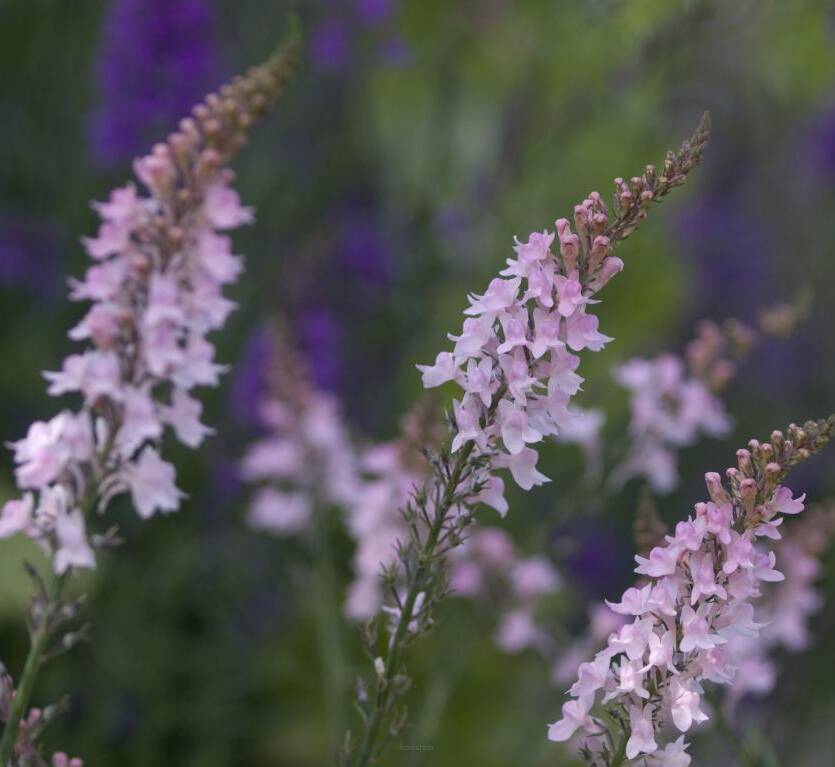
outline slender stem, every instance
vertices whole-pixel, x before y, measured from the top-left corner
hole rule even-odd
[[[44,653],[49,642],[51,614],[61,595],[66,577],[53,577],[50,586],[49,603],[45,607],[44,614],[40,616],[38,625],[32,632],[29,650],[6,724],[0,742],[0,765],[4,766],[9,764],[19,731],[21,722],[28,709]]]
[[[620,767],[623,765],[625,758],[626,746],[628,737],[626,733],[624,733],[621,739],[617,750],[613,756],[612,760],[610,763],[609,767]]]
[[[448,513],[455,500],[457,489],[470,456],[475,446],[475,442],[471,441],[464,445],[452,470],[443,496],[435,511],[435,515],[420,554],[419,563],[405,599],[395,631],[387,649],[384,659],[385,670],[382,678],[378,683],[374,709],[367,723],[364,737],[356,759],[353,767],[366,767],[372,759],[381,728],[389,709],[394,677],[399,668],[400,658],[418,595],[423,589],[425,580],[429,574],[434,553]]]
[[[315,534],[316,538],[317,590],[314,596],[314,608],[317,624],[317,636],[326,697],[325,704],[329,729],[332,737],[340,735],[345,726],[344,697],[348,675],[342,640],[342,627],[339,609],[339,600],[336,593],[336,581],[325,508],[320,508],[315,512],[316,522]]]

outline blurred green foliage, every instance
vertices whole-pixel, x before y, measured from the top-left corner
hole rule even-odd
[[[266,317],[297,314],[304,294],[340,295],[347,375],[342,391],[355,426],[370,438],[388,438],[421,385],[412,365],[433,358],[448,329],[457,327],[466,292],[480,288],[504,261],[514,235],[550,226],[593,188],[608,192],[613,175],[632,176],[690,132],[703,108],[713,112],[715,137],[705,167],[621,249],[627,267],[601,306],[601,328],[618,341],[587,364],[585,403],[605,406],[615,429],[625,414],[625,399],[607,380],[611,364],[632,354],[680,348],[698,316],[750,315],[754,308],[812,285],[816,299],[806,338],[772,364],[754,361],[736,381],[729,399],[738,424],[735,441],[693,449],[684,456],[685,483],[660,509],[668,520],[678,519],[701,497],[701,474],[728,465],[735,447],[751,435],[832,410],[835,357],[832,299],[835,170],[816,158],[817,127],[835,105],[835,35],[830,2],[621,0],[407,0],[390,20],[410,52],[397,67],[384,63],[361,39],[338,72],[322,72],[309,62],[237,164],[243,198],[257,207],[258,223],[235,240],[248,259],[248,271],[234,295],[241,308],[218,343],[221,360],[239,362],[250,330]],[[245,494],[223,479],[253,434],[228,405],[229,382],[208,394],[207,421],[219,430],[200,455],[170,446],[189,500],[178,515],[140,524],[126,507],[116,512],[128,544],[103,559],[89,580],[93,640],[49,667],[38,692],[44,702],[70,690],[73,708],[51,735],[57,747],[83,755],[89,765],[298,767],[326,764],[331,747],[313,601],[304,546],[255,536],[244,528]],[[96,103],[95,60],[106,3],[96,0],[7,0],[0,5],[0,106],[5,136],[0,148],[0,217],[22,217],[56,233],[56,271],[77,275],[85,262],[76,238],[95,226],[88,204],[130,173],[99,171],[89,157],[87,118]],[[413,729],[405,740],[432,751],[390,750],[385,765],[494,767],[568,764],[566,753],[545,739],[545,722],[557,717],[561,698],[540,658],[503,656],[491,643],[492,623],[467,604],[451,602],[432,635],[414,651]],[[57,407],[43,395],[40,370],[53,369],[70,347],[64,333],[80,312],[58,295],[5,284],[0,305],[0,428],[8,441]],[[790,660],[772,701],[746,709],[738,725],[766,732],[790,767],[827,764],[835,739],[832,729],[835,610],[827,608],[815,621],[816,648]],[[568,448],[549,447],[542,459],[555,484],[526,496],[514,493],[508,527],[525,550],[547,550],[560,565],[573,553],[553,534],[584,514],[591,529],[608,530],[628,543],[635,494],[629,488],[614,507],[595,513],[581,496],[558,505],[559,492],[580,472],[579,458]],[[359,197],[372,205],[379,229],[393,242],[394,278],[375,290],[372,313],[362,311],[367,294],[343,289],[338,271],[320,257],[339,204]],[[727,243],[738,264],[739,282],[705,291],[702,235],[676,223],[703,200],[745,211],[743,227],[763,235],[768,252]],[[270,50],[289,4],[273,0],[218,0],[225,69],[237,71]],[[0,650],[9,669],[19,670],[26,647],[22,615],[28,586],[19,562],[40,555],[18,541],[3,542],[0,563]],[[802,477],[815,497],[835,493],[835,464],[829,455]],[[608,590],[584,598],[610,596],[630,578],[627,554],[615,554]],[[301,3],[303,21],[311,35],[338,3]],[[339,576],[346,582],[350,543],[334,528]],[[720,745],[706,737],[698,764],[724,764]],[[343,627],[351,660],[363,663],[355,628]],[[582,617],[582,598],[567,596],[567,611]],[[12,493],[7,455],[2,495]],[[825,588],[835,588],[831,567]]]

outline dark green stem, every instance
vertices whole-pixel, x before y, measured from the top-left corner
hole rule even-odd
[[[449,511],[455,501],[457,490],[464,470],[475,446],[474,442],[470,441],[464,445],[452,470],[442,499],[436,510],[435,515],[420,554],[419,563],[406,596],[396,628],[383,659],[385,667],[382,679],[378,681],[374,709],[369,718],[361,745],[353,765],[357,767],[367,767],[373,756],[382,725],[389,712],[394,677],[399,669],[401,655],[418,595],[424,588],[426,579],[429,574],[435,551]]]

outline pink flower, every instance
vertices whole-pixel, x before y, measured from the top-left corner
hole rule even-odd
[[[561,275],[555,276],[555,286],[559,296],[559,302],[557,308],[560,315],[567,318],[571,317],[577,309],[589,303],[589,299],[584,296],[579,278],[578,270],[574,270],[568,278]]]
[[[429,388],[433,388],[455,379],[457,372],[457,365],[453,354],[446,352],[440,352],[437,356],[434,364],[430,366],[422,365],[416,366],[422,373],[424,387]]]
[[[464,314],[477,316],[482,314],[495,315],[506,310],[515,303],[521,281],[519,277],[507,280],[496,277],[491,281],[486,292],[482,296],[474,295],[470,296],[470,308],[466,310]]]
[[[683,742],[685,737],[681,736],[675,741],[668,744],[664,747],[650,756],[647,763],[649,767],[689,767],[691,763],[691,757],[685,752],[689,745]]]
[[[626,745],[626,755],[628,759],[633,759],[642,753],[651,754],[656,751],[658,747],[654,737],[655,731],[652,721],[653,708],[649,705],[642,708],[632,705],[629,710],[631,733]]]
[[[524,448],[517,454],[500,454],[496,460],[496,466],[504,466],[509,469],[516,483],[523,489],[528,490],[535,486],[550,482],[549,478],[544,475],[535,468],[538,458],[536,451],[529,448]]]
[[[708,615],[713,608],[709,605],[703,604],[695,611],[688,605],[683,606],[681,614],[681,622],[683,633],[680,648],[682,652],[687,653],[697,648],[709,651],[719,644],[724,644],[727,640],[723,637],[710,631],[710,624],[708,620]]]
[[[522,600],[531,599],[555,592],[559,585],[559,579],[556,571],[551,563],[543,557],[529,557],[516,563],[509,574],[515,594]]]
[[[507,450],[514,455],[520,453],[525,447],[525,443],[534,443],[542,440],[542,435],[529,425],[527,416],[523,410],[506,400],[502,400],[499,404],[496,416],[501,432],[502,439]]]
[[[266,530],[279,535],[295,534],[307,528],[310,522],[311,510],[309,501],[302,493],[285,493],[269,486],[260,490],[253,499],[250,509],[248,520],[253,527]]]
[[[784,486],[780,486],[775,489],[772,500],[768,506],[774,513],[794,515],[802,512],[804,508],[805,494],[801,495],[796,499],[792,497],[792,493],[790,489]]]
[[[684,682],[675,677],[671,680],[669,693],[672,719],[678,729],[682,732],[687,732],[694,722],[699,723],[707,720],[708,716],[700,709],[700,695],[692,687],[692,683]]]
[[[129,489],[137,512],[144,519],[150,518],[157,510],[164,513],[176,511],[179,507],[180,500],[186,496],[174,485],[175,475],[174,467],[160,458],[158,452],[152,446],[146,446],[135,461],[126,465],[122,471],[123,478]]]
[[[584,701],[588,699],[580,698],[580,699],[567,701],[562,707],[562,719],[549,725],[548,736],[549,740],[559,742],[568,740],[578,729],[586,729],[591,726],[592,721],[588,714],[590,706]]]
[[[241,206],[239,196],[234,190],[223,184],[218,183],[210,185],[205,191],[204,200],[204,212],[211,225],[216,229],[232,229],[244,224],[248,224],[254,222],[254,213],[252,208]]]
[[[608,342],[614,339],[598,332],[599,319],[594,315],[585,314],[582,307],[574,312],[567,320],[566,329],[566,345],[575,352],[585,349],[593,351],[600,351]]]
[[[202,411],[202,404],[196,399],[189,396],[186,392],[179,388],[173,390],[171,406],[161,408],[161,416],[164,422],[172,426],[180,442],[190,447],[195,448],[199,446],[207,436],[215,432],[199,421]]]
[[[635,559],[639,566],[635,569],[636,573],[646,575],[653,577],[661,577],[667,575],[671,575],[675,572],[680,551],[678,543],[674,542],[664,546],[657,546],[652,549],[648,558],[637,555]]]
[[[58,543],[58,547],[54,554],[53,565],[56,574],[61,575],[71,567],[75,568],[90,569],[95,568],[95,555],[87,540],[84,518],[79,510],[75,510],[59,515],[55,521],[55,533]]]
[[[14,499],[6,501],[0,512],[0,539],[8,538],[19,533],[27,534],[33,523],[33,516],[34,504],[32,495],[28,493],[21,499]]]

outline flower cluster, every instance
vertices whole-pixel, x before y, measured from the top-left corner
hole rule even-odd
[[[705,683],[732,684],[735,673],[727,646],[735,635],[757,636],[762,626],[754,620],[753,600],[761,594],[761,584],[783,580],[783,574],[777,570],[775,553],[762,546],[762,541],[779,540],[783,517],[802,512],[804,496],[797,498],[781,483],[789,469],[823,447],[835,433],[835,416],[827,420],[789,427],[787,436],[776,430],[766,444],[751,440],[749,448],[737,451],[738,468],[728,469],[729,492],[716,473],[705,475],[710,501],[697,504],[694,514],[677,525],[674,533],[645,557],[638,555],[636,573],[646,578],[645,584],[627,590],[619,603],[609,605],[614,611],[633,619],[608,638],[608,645],[590,662],[581,664],[561,719],[549,727],[550,740],[568,740],[578,729],[585,735],[584,754],[607,765],[622,762],[612,761],[620,748],[629,761],[643,754],[653,756],[653,765],[689,765],[683,737],[661,750],[658,743],[663,726],[671,721],[682,734],[708,717],[700,705]],[[598,700],[622,734],[614,733],[592,713]]]
[[[260,417],[270,433],[250,446],[241,463],[241,474],[244,480],[260,485],[250,504],[249,521],[252,526],[279,535],[295,534],[310,529],[317,505],[351,506],[359,493],[359,479],[354,452],[335,397],[316,388],[310,383],[306,368],[280,333],[275,333],[271,347],[269,373],[269,394],[260,405]]]
[[[516,258],[509,259],[507,268],[491,282],[483,295],[472,295],[461,334],[449,337],[456,343],[452,352],[441,352],[432,366],[421,366],[424,385],[431,388],[453,380],[464,390],[461,399],[453,402],[455,433],[452,443],[453,452],[472,442],[477,454],[492,454],[494,466],[508,468],[516,483],[525,490],[549,480],[536,469],[538,453],[530,446],[559,431],[560,425],[572,417],[567,408],[571,398],[579,390],[583,380],[576,372],[580,358],[572,352],[600,350],[611,339],[598,331],[598,318],[588,311],[596,292],[624,266],[622,261],[611,254],[612,242],[606,234],[609,222],[605,204],[596,192],[575,208],[575,234],[566,218],[556,221],[556,232],[532,233],[526,242],[515,244]],[[556,256],[550,248],[558,235],[559,249]]]
[[[718,394],[736,374],[737,365],[765,335],[788,335],[804,311],[801,305],[784,304],[762,311],[757,329],[735,319],[729,319],[721,326],[707,320],[699,323],[696,337],[688,343],[683,358],[668,352],[653,359],[634,358],[616,367],[613,374],[615,381],[629,391],[631,420],[629,430],[632,441],[628,456],[611,472],[610,481],[618,487],[634,476],[644,477],[656,493],[669,493],[678,483],[677,453],[681,448],[692,445],[702,436],[723,437],[730,433],[731,421]]]
[[[580,359],[575,353],[583,350],[598,351],[611,339],[598,331],[598,318],[588,310],[597,302],[594,296],[625,264],[611,253],[616,242],[627,237],[646,216],[650,204],[660,201],[672,188],[685,182],[688,173],[698,164],[709,135],[709,120],[706,114],[692,137],[676,152],[668,152],[661,175],[654,166],[647,166],[643,175],[626,181],[616,178],[612,216],[598,193],[593,192],[573,210],[574,229],[568,219],[557,219],[554,232],[533,232],[526,242],[516,242],[515,255],[482,295],[471,295],[460,335],[450,335],[454,350],[439,353],[433,365],[419,366],[425,387],[435,387],[454,380],[464,394],[453,402],[454,430],[452,453],[462,449],[477,456],[488,456],[492,467],[509,469],[514,481],[525,490],[549,480],[536,468],[538,454],[532,446],[547,436],[557,435],[571,416],[567,406],[584,381],[576,372]],[[503,503],[500,478],[488,475],[493,497]],[[481,473],[479,481],[488,481]]]
[[[196,386],[215,386],[224,367],[214,361],[214,348],[205,335],[223,325],[234,304],[223,295],[223,288],[235,280],[243,267],[225,232],[253,220],[252,210],[242,206],[230,184],[233,175],[225,167],[245,140],[248,127],[275,99],[295,61],[295,44],[206,98],[169,138],[135,163],[136,176],[148,193],[142,195],[133,184],[114,190],[106,202],[93,204],[102,221],[96,237],[82,241],[93,262],[82,279],[71,281],[71,299],[93,303],[81,321],[69,332],[71,339],[89,344],[84,351],[66,357],[60,371],[46,373],[50,394],[78,393],[84,401],[78,411],[64,410],[49,421],[33,423],[25,437],[13,443],[16,481],[24,497],[7,502],[0,516],[0,537],[21,533],[37,541],[51,555],[55,573],[95,566],[94,545],[106,545],[112,538],[87,536],[86,515],[95,507],[102,512],[114,495],[128,491],[141,518],[177,510],[183,494],[175,485],[175,468],[161,458],[159,446],[167,426],[183,444],[195,448],[211,430],[200,422],[201,404],[191,393]]]
[[[823,600],[814,583],[821,573],[820,558],[835,533],[835,509],[821,506],[809,510],[792,526],[775,546],[776,555],[785,579],[769,585],[756,609],[755,620],[761,627],[758,638],[740,634],[730,639],[727,650],[736,671],[732,688],[728,692],[728,701],[731,706],[746,695],[764,695],[772,690],[776,682],[778,670],[773,654],[778,648],[795,653],[805,650],[811,642],[809,620],[822,605]]]

